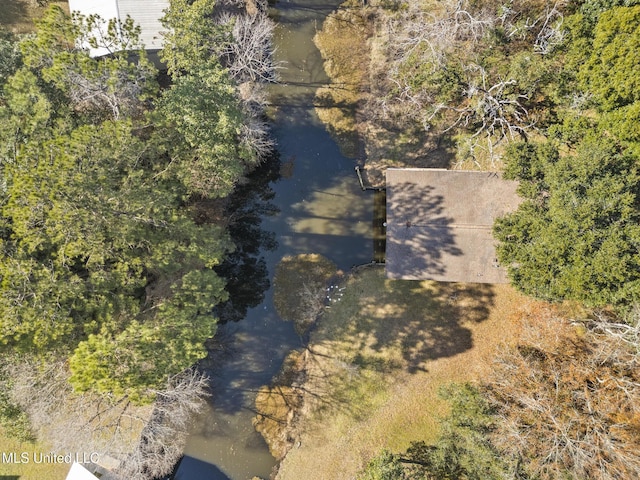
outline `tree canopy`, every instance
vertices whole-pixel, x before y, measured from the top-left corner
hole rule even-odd
[[[638,104],[636,80],[637,56],[631,53],[640,38],[640,6],[598,9],[594,9],[589,17],[580,12],[569,19],[569,43],[566,55],[566,78],[574,78],[575,92],[558,107],[558,121],[550,126],[545,141],[514,144],[506,152],[505,177],[520,180],[520,193],[525,200],[517,211],[497,221],[493,231],[499,241],[498,258],[508,267],[513,283],[524,292],[548,300],[575,299],[590,306],[629,305],[640,299],[640,227],[640,193],[638,127]],[[596,23],[593,31],[587,28],[590,22]]]
[[[0,56],[9,59],[0,72],[0,176],[0,349],[44,358],[48,355],[67,357],[74,389],[127,397],[136,402],[146,402],[174,376],[207,354],[203,343],[216,332],[215,305],[227,299],[224,282],[213,269],[233,247],[223,227],[195,219],[193,203],[204,197],[224,197],[258,159],[256,152],[243,142],[242,132],[247,119],[234,84],[210,47],[195,55],[196,46],[208,45],[224,28],[211,24],[206,12],[216,4],[212,1],[182,2],[175,0],[164,22],[171,30],[163,52],[173,78],[168,88],[160,89],[152,66],[138,40],[139,29],[130,21],[106,21],[95,16],[68,15],[52,6],[38,24],[36,33],[18,41],[4,34],[0,40]],[[112,55],[92,59],[84,46],[120,42]],[[104,36],[93,35],[99,25]]]
[[[612,110],[636,102],[640,100],[640,82],[637,73],[640,68],[640,60],[637,53],[640,49],[640,4],[632,7],[618,7],[605,11],[600,15],[593,34],[592,49],[587,61],[578,74],[583,88],[594,95],[599,106],[605,110]]]
[[[197,225],[183,206],[180,189],[170,181],[156,179],[146,144],[133,134],[131,123],[107,121],[99,125],[83,125],[47,141],[24,144],[14,162],[5,165],[4,173],[7,184],[3,204],[3,257],[0,263],[3,292],[1,297],[3,344],[21,351],[77,349],[71,358],[72,382],[79,388],[123,393],[164,382],[166,373],[186,368],[204,354],[203,341],[215,333],[215,320],[210,313],[217,302],[226,299],[222,281],[212,269],[230,247],[223,230],[212,225]],[[139,369],[144,366],[147,375],[140,375]]]
[[[510,477],[517,468],[490,441],[490,434],[496,430],[496,411],[483,395],[480,389],[470,384],[450,384],[440,389],[439,395],[451,402],[451,411],[449,415],[440,419],[442,432],[437,442],[433,446],[421,441],[412,442],[410,447],[404,453],[395,455],[385,451],[373,459],[358,477],[359,480],[434,480],[457,479],[496,480]]]
[[[520,192],[526,199],[517,211],[497,220],[493,234],[501,242],[497,250],[500,261],[508,266],[512,282],[526,293],[549,300],[574,299],[592,306],[616,305],[635,302],[640,298],[640,230],[638,204],[640,196],[640,179],[637,159],[612,142],[597,136],[589,136],[581,141],[573,153],[560,156],[556,148],[549,145],[529,144],[515,144],[509,149],[506,177],[520,180]]]
[[[192,415],[200,407],[209,387],[208,378],[196,365],[208,353],[204,342],[216,334],[219,307],[228,300],[222,263],[234,247],[224,217],[232,208],[225,198],[271,146],[259,117],[258,96],[251,94],[251,108],[226,66],[233,19],[211,21],[215,0],[173,1],[164,21],[168,32],[162,55],[169,67],[169,75],[154,68],[139,40],[140,28],[129,18],[121,21],[73,13],[69,16],[54,5],[45,12],[34,33],[19,37],[0,31],[0,360],[0,424],[5,432],[27,439],[35,435],[59,451],[97,450],[121,462],[115,473],[130,480],[167,476],[182,454]],[[88,48],[110,51],[108,55],[92,58]]]
[[[173,82],[158,101],[155,119],[158,136],[168,154],[177,161],[171,167],[175,175],[180,178],[190,192],[203,197],[223,197],[228,195],[241,177],[259,161],[259,153],[245,135],[249,120],[226,68],[222,66],[219,58],[225,45],[231,41],[231,33],[228,27],[215,22],[212,17],[216,6],[215,0],[197,0],[193,2],[173,0],[162,23],[169,29],[165,39],[168,45],[161,51],[161,58],[165,62]]]

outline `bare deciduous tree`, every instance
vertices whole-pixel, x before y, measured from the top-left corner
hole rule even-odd
[[[387,62],[379,66],[382,70],[375,77],[367,108],[379,121],[391,123],[403,127],[416,122],[426,131],[436,127],[440,133],[461,130],[471,134],[471,145],[478,145],[480,140],[486,141],[486,148],[493,162],[493,147],[502,140],[525,136],[537,123],[528,106],[534,97],[523,79],[512,73],[494,68],[485,58],[494,47],[499,52],[501,42],[508,48],[528,48],[533,53],[544,55],[551,53],[563,40],[561,26],[563,18],[562,12],[565,2],[559,1],[554,4],[514,1],[497,8],[490,2],[472,2],[465,0],[447,0],[426,6],[418,2],[404,2],[395,15],[380,15],[377,27],[378,35],[387,39],[383,53]],[[513,43],[519,47],[507,47]]]
[[[529,334],[517,346],[506,349],[499,358],[489,393],[502,418],[493,440],[498,446],[516,458],[523,459],[534,476],[545,479],[565,477],[599,479],[638,478],[640,474],[639,440],[637,432],[640,427],[640,352],[638,348],[640,333],[637,316],[632,324],[614,323],[604,316],[575,324],[551,316],[533,319],[537,323],[529,325]]]
[[[521,102],[527,100],[527,96],[517,92],[517,80],[504,80],[498,79],[492,84],[488,83],[487,73],[481,65],[471,64],[465,69],[478,74],[472,75],[464,90],[464,96],[467,100],[465,104],[456,107],[443,104],[436,105],[429,119],[433,118],[441,110],[449,110],[457,114],[457,119],[443,131],[447,132],[457,126],[472,127],[475,131],[471,138],[477,137],[483,133],[499,141],[506,137],[513,139],[516,133],[524,137],[526,131],[534,125],[530,120],[528,112]]]
[[[429,82],[416,83],[416,76],[420,70],[421,74],[434,75],[445,69],[453,53],[462,51],[460,47],[473,48],[495,24],[495,18],[483,13],[479,15],[471,14],[466,1],[455,1],[441,2],[440,8],[427,11],[418,3],[408,2],[404,13],[387,20],[385,25],[378,28],[387,31],[387,49],[385,54],[389,62],[386,76],[394,96],[389,100],[388,95],[376,96],[384,103],[382,110],[399,117],[409,114],[411,119],[420,117],[426,129],[430,123],[427,119],[432,113],[429,107],[435,100],[434,85]]]
[[[88,61],[80,55],[76,61],[70,62],[62,71],[66,74],[57,81],[63,81],[68,87],[70,99],[77,110],[111,111],[115,120],[124,115],[135,115],[143,109],[142,96],[154,81],[156,71],[143,53],[144,47],[140,39],[141,30],[130,17],[123,21],[116,19],[106,20],[97,15],[84,16],[74,11],[72,18],[76,35],[76,50],[80,51],[90,47],[103,53],[103,58]],[[137,52],[138,58],[128,58],[130,54],[125,52]]]
[[[69,97],[72,103],[77,110],[100,112],[109,110],[115,120],[124,116],[135,116],[144,109],[141,98],[153,74],[150,68],[136,68],[127,72],[110,70],[96,71],[94,75],[89,76],[84,72],[79,72],[71,70],[67,72],[66,79],[69,90]]]
[[[250,81],[239,84],[239,93],[242,103],[245,115],[245,121],[240,136],[241,142],[248,148],[254,151],[259,158],[264,158],[274,149],[274,142],[270,134],[269,127],[264,117],[264,112],[267,102],[267,96],[263,83]]]
[[[133,452],[125,457],[116,472],[124,478],[132,480],[149,480],[165,475],[171,471],[177,461],[182,455],[190,420],[193,414],[201,409],[203,405],[202,399],[207,395],[208,383],[208,378],[194,369],[190,369],[170,379],[166,390],[156,392],[156,399],[149,421],[142,430],[139,441]]]
[[[65,361],[52,361],[46,365],[24,359],[8,363],[4,367],[5,372],[12,380],[11,399],[26,411],[37,437],[46,440],[58,452],[98,452],[101,458],[119,464],[116,473],[129,480],[149,480],[169,473],[182,454],[191,416],[203,406],[203,398],[207,395],[208,383],[207,377],[194,369],[187,370],[169,379],[165,390],[153,392],[157,398],[153,404],[140,406],[132,403],[125,397],[119,398],[89,394],[75,394],[68,383],[69,373]]]
[[[234,15],[228,12],[223,13],[218,20],[221,24],[229,24],[233,25],[232,31],[233,41],[228,43],[223,50],[221,55],[223,62],[228,68],[232,77],[240,83],[251,81],[275,82],[276,78],[276,71],[273,59],[273,52],[272,39],[274,23],[260,10],[258,14],[252,15],[246,14]]]
[[[246,2],[242,0],[224,0],[216,4],[215,19],[218,24],[229,26],[231,33],[230,40],[222,45],[217,51],[220,61],[228,70],[231,77],[236,81],[245,116],[245,120],[240,136],[241,143],[247,148],[255,153],[258,158],[265,158],[273,149],[274,144],[264,117],[264,109],[266,105],[266,95],[263,84],[277,81],[277,66],[273,59],[274,50],[272,42],[274,23],[267,15],[267,4],[265,0]]]
[[[561,27],[565,16],[558,9],[557,3],[551,7],[547,8],[544,13],[539,19],[542,25],[537,34],[534,44],[534,50],[542,55],[546,55],[550,53],[557,47],[563,43],[564,39],[564,31]]]

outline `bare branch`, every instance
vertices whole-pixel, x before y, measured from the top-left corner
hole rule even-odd
[[[31,424],[38,437],[45,440],[60,452],[97,452],[101,457],[119,465],[116,471],[125,478],[135,480],[146,480],[168,474],[182,454],[190,420],[193,414],[203,407],[203,398],[208,395],[208,377],[194,369],[189,369],[169,379],[166,389],[154,392],[156,399],[155,404],[139,406],[131,403],[127,397],[102,396],[91,394],[75,394],[68,383],[69,373],[65,361],[53,361],[45,365],[24,358],[17,362],[9,362],[3,367],[5,374],[14,380],[9,394],[12,401],[21,406],[28,415]]]

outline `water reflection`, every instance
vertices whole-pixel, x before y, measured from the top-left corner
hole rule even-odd
[[[184,456],[180,462],[180,468],[173,478],[173,480],[192,480],[196,479],[201,480],[232,480],[227,475],[222,472],[219,468],[212,464],[189,456]]]
[[[366,199],[368,195],[363,195],[363,201],[355,203],[351,201],[353,197],[352,191],[356,181],[355,176],[345,176],[326,188],[321,189],[309,188],[307,197],[292,205],[292,209],[296,211],[297,217],[290,220],[294,231],[301,233],[309,233],[334,236],[355,236],[360,237],[366,235],[370,232],[370,225],[360,222],[366,212],[370,211],[371,206]]]
[[[222,264],[215,268],[216,272],[227,280],[226,289],[229,293],[229,300],[219,305],[215,312],[221,323],[240,320],[246,317],[248,309],[259,305],[264,299],[265,293],[270,286],[264,252],[275,250],[278,245],[274,232],[261,229],[263,217],[279,214],[279,208],[271,202],[275,194],[270,184],[279,177],[280,163],[278,152],[274,152],[261,166],[249,175],[245,184],[238,186],[230,198],[225,214],[229,221],[228,231],[236,248],[225,260]]]
[[[221,479],[246,480],[255,476],[268,478],[275,463],[262,439],[252,426],[253,411],[256,391],[276,374],[288,352],[301,346],[301,340],[294,330],[292,323],[282,321],[274,310],[269,278],[278,262],[286,255],[305,253],[320,253],[344,269],[354,264],[369,262],[372,257],[371,232],[371,195],[361,192],[354,170],[354,161],[343,156],[315,113],[313,105],[317,86],[328,82],[320,55],[311,39],[325,17],[340,1],[319,4],[316,0],[292,0],[277,6],[278,25],[276,29],[277,61],[282,63],[281,84],[270,86],[270,113],[279,153],[284,161],[269,164],[252,175],[253,188],[257,188],[256,194],[241,187],[235,200],[233,235],[239,249],[217,271],[229,279],[231,300],[217,312],[226,323],[220,326],[210,356],[202,365],[211,376],[213,394],[208,408],[195,419],[185,451],[185,460],[178,470],[177,480]],[[202,462],[216,465],[207,471]],[[278,177],[278,170],[283,174],[276,183],[268,183]]]

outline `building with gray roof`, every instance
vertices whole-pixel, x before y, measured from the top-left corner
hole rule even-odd
[[[495,219],[517,208],[521,200],[516,192],[517,182],[503,179],[497,172],[461,171],[437,169],[410,169],[387,169],[386,174],[387,197],[386,240],[386,275],[392,279],[422,280],[426,279],[448,282],[495,283],[508,283],[506,270],[497,263],[492,228]]]

